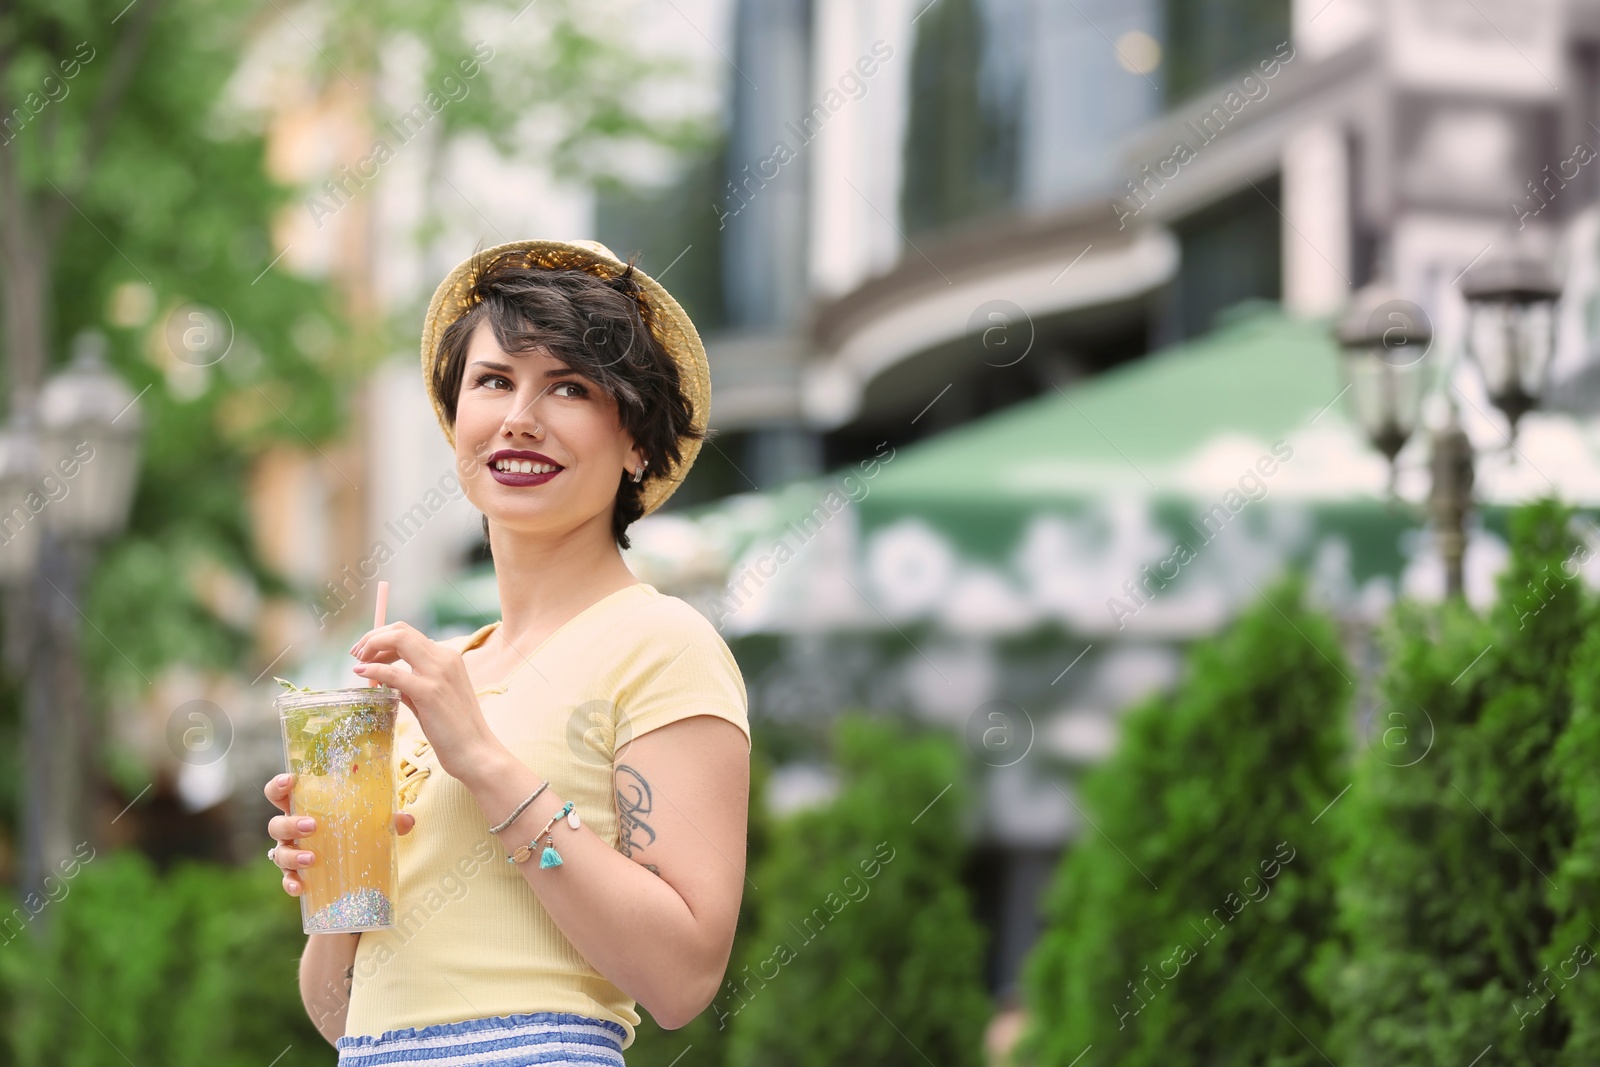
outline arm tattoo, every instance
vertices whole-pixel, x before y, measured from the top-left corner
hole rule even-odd
[[[651,814],[653,803],[652,791],[647,782],[637,770],[627,765],[619,765],[616,770],[617,790],[617,804],[619,819],[619,848],[624,856],[632,856],[635,850],[644,848],[656,840],[656,833],[644,819]],[[652,865],[644,864],[648,868],[659,876],[659,871]]]

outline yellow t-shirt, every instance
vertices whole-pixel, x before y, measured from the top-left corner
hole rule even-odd
[[[401,704],[396,730],[397,807],[416,816],[415,829],[398,839],[399,895],[393,928],[360,936],[345,1034],[356,1036],[486,1017],[543,1011],[572,1012],[621,1024],[629,1047],[640,1019],[634,1001],[591,967],[554,924],[517,866],[506,863],[509,846],[488,830],[509,812],[484,813],[463,783],[442,771],[412,712]],[[734,722],[750,741],[747,696],[741,673],[727,645],[710,621],[684,601],[639,582],[607,596],[564,624],[502,682],[477,690],[485,717],[498,738],[578,812],[584,823],[616,849],[619,817],[611,762],[618,746],[661,726],[706,713]],[[480,644],[499,622],[442,643],[463,652]]]

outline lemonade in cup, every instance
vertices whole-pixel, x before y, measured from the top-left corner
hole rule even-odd
[[[305,934],[345,933],[392,928],[399,882],[394,817],[395,788],[392,755],[400,691],[383,685],[353,688],[315,691],[294,689],[276,697],[287,767],[293,776],[289,815],[315,818],[315,863],[297,872],[304,888],[300,899]]]

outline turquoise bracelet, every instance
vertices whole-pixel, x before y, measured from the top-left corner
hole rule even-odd
[[[558,820],[565,816],[570,827],[577,829],[580,825],[580,819],[574,808],[573,802],[567,801],[559,812],[525,845],[517,847],[508,858],[507,863],[521,863],[528,859],[538,847],[538,838],[543,835],[546,839],[546,845],[541,855],[540,868],[547,868],[561,865],[563,860],[554,846],[551,829]]]

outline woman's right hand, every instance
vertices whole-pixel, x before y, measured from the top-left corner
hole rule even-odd
[[[276,842],[273,860],[283,871],[283,888],[290,896],[298,896],[303,890],[303,884],[297,872],[303,868],[311,866],[316,862],[316,854],[299,845],[300,840],[314,834],[317,828],[313,819],[305,816],[296,817],[289,814],[293,781],[292,774],[281,774],[270,780],[264,789],[266,798],[284,814],[272,817],[268,824],[268,834]],[[409,813],[400,812],[395,815],[395,830],[402,835],[409,833],[415,824],[415,817]]]

